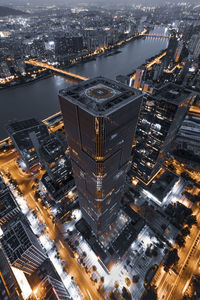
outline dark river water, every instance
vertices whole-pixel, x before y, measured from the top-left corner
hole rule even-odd
[[[5,126],[9,120],[22,120],[28,118],[35,117],[39,119],[43,119],[51,115],[60,110],[57,95],[59,90],[67,87],[70,83],[66,78],[59,76],[55,76],[50,78],[34,82],[26,85],[10,88],[0,91],[0,139],[7,137],[7,133],[5,129]],[[121,53],[116,54],[112,56],[100,56],[95,60],[73,66],[68,71],[85,76],[90,78],[101,75],[113,79],[115,79],[117,75],[126,75],[130,73],[146,61],[145,60],[157,54],[162,50],[166,48],[168,44],[168,39],[160,38],[147,37],[143,39],[134,40],[128,43],[120,49]],[[162,27],[156,27],[151,33],[163,34],[166,33],[166,29]]]

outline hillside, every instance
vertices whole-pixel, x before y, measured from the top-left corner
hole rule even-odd
[[[7,7],[1,6],[0,7],[0,17],[4,16],[15,15],[25,15],[28,14],[22,11]]]

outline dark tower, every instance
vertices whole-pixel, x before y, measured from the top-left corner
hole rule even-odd
[[[158,172],[175,137],[188,111],[190,103],[192,103],[194,97],[194,93],[179,86],[171,83],[169,83],[161,87],[160,89],[156,89],[152,95],[147,94],[144,98],[143,105],[142,105],[137,128],[137,142],[134,148],[132,166],[129,174],[138,179],[146,185],[150,183],[154,177],[154,175]]]
[[[76,86],[60,91],[59,98],[65,126],[67,141],[69,146],[73,172],[79,195],[79,202],[83,216],[95,234],[101,234],[112,224],[118,214],[124,181],[130,161],[131,150],[138,118],[142,96],[140,92],[122,84],[101,77],[86,81]]]

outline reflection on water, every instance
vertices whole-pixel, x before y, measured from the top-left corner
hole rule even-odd
[[[72,84],[76,84],[77,80],[62,77],[60,76],[53,76],[53,77],[37,81],[33,83],[18,87],[8,89],[0,91],[0,140],[8,135],[7,134],[4,127],[8,120],[31,118],[32,117],[43,119],[60,110],[57,94],[59,90],[64,88]],[[75,65],[69,69],[70,71],[90,78],[98,76],[104,76],[113,79],[115,79],[118,74],[125,75],[131,73],[136,68],[145,62],[145,60],[159,53],[159,52],[167,47],[168,40],[164,38],[159,38],[148,37],[132,41],[121,48],[120,49],[121,52],[112,56],[100,56],[95,60],[80,64]],[[161,34],[166,34],[166,29],[162,27],[157,27],[150,33]]]

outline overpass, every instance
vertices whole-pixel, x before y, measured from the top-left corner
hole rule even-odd
[[[25,60],[25,63],[28,64],[33,65],[39,67],[40,67],[51,70],[58,73],[69,76],[69,77],[83,81],[88,80],[89,78],[70,72],[60,69],[53,67],[55,66],[50,65],[47,63],[45,63],[33,60]]]

